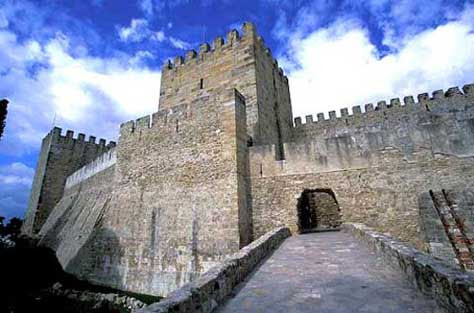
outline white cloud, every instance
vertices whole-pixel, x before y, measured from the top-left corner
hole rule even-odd
[[[121,40],[125,42],[138,42],[142,41],[148,37],[149,37],[151,32],[148,27],[148,22],[144,19],[131,19],[130,26],[126,27],[121,27],[118,29],[118,33]]]
[[[103,58],[91,57],[86,53],[76,57],[69,53],[68,37],[61,35],[42,44],[36,41],[19,42],[13,33],[6,31],[0,31],[0,46],[9,48],[0,50],[0,72],[2,76],[2,84],[0,84],[0,94],[10,100],[8,117],[4,136],[0,142],[0,152],[10,154],[22,154],[38,150],[42,138],[52,126],[53,118],[57,113],[56,125],[100,137],[116,140],[119,123],[156,111],[159,93],[160,73],[141,65],[139,61],[153,56],[147,51],[138,52],[135,56],[124,55],[119,58]]]
[[[165,35],[163,31],[158,31],[157,33],[156,31],[153,38],[159,42],[161,42],[165,40],[166,39]]]
[[[184,41],[173,37],[169,37],[169,40],[172,46],[178,49],[186,50],[191,48],[193,46],[189,43]]]
[[[388,100],[392,97],[415,94],[472,82],[474,70],[474,10],[467,8],[459,18],[444,25],[406,36],[399,43],[398,50],[381,57],[376,47],[370,41],[368,31],[357,22],[349,20],[338,20],[326,28],[322,28],[305,36],[295,30],[290,36],[289,59],[282,59],[282,64],[289,72],[290,89],[295,116],[301,116],[363,104],[380,100]]]
[[[147,15],[149,15],[149,16],[153,14],[153,4],[151,0],[139,0],[138,3],[141,10]]]
[[[23,216],[34,174],[34,169],[29,167],[22,163],[16,162],[4,166],[0,166],[0,216],[4,216],[8,219],[15,216],[19,217]]]
[[[130,63],[134,65],[139,65],[144,63],[146,59],[147,60],[151,60],[155,59],[155,57],[151,52],[147,51],[140,50],[130,59]]]
[[[9,165],[0,167],[0,184],[19,184],[27,186],[27,187],[31,186],[32,181],[34,173],[34,169],[31,168],[22,163],[16,162]]]
[[[1,10],[0,13],[0,28],[4,28],[8,27],[9,23],[5,15]]]
[[[163,42],[166,38],[164,31],[153,31],[149,28],[149,24],[147,20],[143,19],[131,19],[130,26],[124,27],[117,27],[118,34],[121,41],[125,42],[129,42],[136,43],[141,42],[147,39],[152,40],[159,42]]]

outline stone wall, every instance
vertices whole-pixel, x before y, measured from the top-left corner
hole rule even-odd
[[[136,313],[153,313],[178,312],[182,313],[193,312],[200,312],[204,313],[211,312],[230,295],[233,289],[246,278],[264,258],[277,249],[281,242],[291,235],[288,228],[277,228],[260,237],[249,245],[243,248],[237,253],[231,256],[219,265],[212,268],[196,280],[171,293],[168,297],[157,303],[146,307]]]
[[[62,137],[60,128],[55,127],[43,140],[39,159],[37,165],[24,225],[22,229],[23,232],[30,235],[39,232],[43,224],[46,220],[54,207],[62,197],[67,177],[83,166],[91,162],[100,155],[116,145],[114,142],[106,143],[105,139],[100,139],[99,143],[96,143],[96,138],[92,135],[87,142],[84,134],[79,134],[77,138],[73,138],[74,132],[69,130]]]
[[[110,202],[115,184],[115,167],[113,166],[101,172],[66,190],[63,197],[53,210],[44,224],[39,234],[41,238],[40,245],[49,247],[55,251],[59,262],[66,271],[78,275],[81,280],[85,278],[92,282],[98,282],[93,275],[85,275],[81,271],[82,264],[92,264],[101,262],[103,258],[113,258],[123,250],[120,246],[118,238],[111,232],[104,228],[103,218]],[[108,270],[111,285],[119,285],[121,279],[116,270],[109,266]],[[89,274],[103,270],[103,268],[91,269]],[[101,241],[107,239],[107,244]]]
[[[473,215],[474,193],[472,189],[444,190],[431,190],[420,195],[418,200],[420,209],[420,215],[422,234],[425,240],[428,244],[428,250],[431,254],[444,260],[465,270],[474,270],[474,220]]]
[[[100,172],[116,164],[116,150],[113,148],[99,156],[99,157],[84,166],[75,172],[68,176],[65,184],[65,189],[68,189],[76,185],[90,177],[91,177]]]
[[[225,92],[199,98],[188,104],[173,107],[122,125],[119,143],[116,150],[117,163],[69,188],[41,231],[42,243],[56,250],[60,261],[66,270],[92,282],[130,291],[163,296],[199,275],[252,240],[248,166],[245,109],[245,99],[234,88]],[[82,238],[73,243],[75,237]]]
[[[383,257],[387,264],[398,270],[407,277],[407,279],[417,287],[420,291],[433,297],[442,308],[451,313],[463,313],[474,312],[474,274],[464,272],[460,270],[415,249],[405,245],[399,241],[387,236],[373,231],[369,228],[360,224],[345,224],[344,229],[354,235]]]
[[[305,189],[327,188],[334,190],[344,222],[362,222],[381,231],[389,232],[399,239],[410,242],[421,248],[427,248],[420,232],[419,215],[417,201],[418,195],[431,189],[454,189],[471,187],[474,176],[473,166],[474,146],[474,93],[468,84],[463,95],[451,89],[442,99],[437,92],[434,99],[426,99],[420,96],[420,103],[397,106],[381,109],[362,114],[322,122],[325,126],[318,126],[319,122],[306,126],[295,126],[294,141],[284,144],[285,160],[275,162],[275,145],[250,147],[254,228],[257,236],[277,226],[286,225],[293,231],[297,231],[297,200]],[[270,204],[272,211],[267,209]]]
[[[213,42],[212,48],[207,42],[200,45],[199,52],[192,50],[187,52],[185,58],[179,56],[175,58],[173,63],[167,61],[162,70],[159,109],[166,109],[192,101],[194,98],[215,93],[219,93],[228,88],[236,88],[246,98],[247,116],[247,129],[254,143],[275,143],[278,147],[282,144],[281,138],[289,134],[292,126],[292,117],[289,93],[288,80],[264,43],[262,38],[257,35],[255,27],[250,23],[244,23],[242,37],[235,29],[228,33],[226,42],[222,37],[217,37]]]

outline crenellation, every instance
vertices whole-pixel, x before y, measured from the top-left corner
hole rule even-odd
[[[66,135],[66,139],[68,140],[72,140],[74,135],[74,131],[70,130],[67,130]]]
[[[400,99],[398,98],[394,98],[390,100],[390,106],[393,107],[400,107],[401,105]]]
[[[58,127],[54,127],[44,139],[41,149],[41,155],[37,165],[32,190],[30,196],[25,224],[23,231],[28,234],[35,234],[40,230],[51,212],[63,195],[65,180],[72,172],[92,161],[95,157],[111,148],[115,143],[111,142],[105,147],[106,141],[102,139],[99,144],[95,144],[95,137],[91,136],[88,142],[85,141],[85,134],[79,133],[76,140],[73,130],[68,130],[64,136],[61,135],[62,129]]]
[[[255,25],[252,23],[248,22],[244,22],[242,28],[243,32],[243,36],[254,36],[257,34]]]
[[[353,115],[358,115],[362,114],[361,110],[361,106],[359,105],[355,106],[353,106],[352,109]]]
[[[102,138],[100,138],[99,141],[99,146],[101,147],[105,147],[106,145],[106,140]]]
[[[361,112],[361,106],[356,106],[352,107],[352,114],[350,114],[348,108],[344,108],[340,109],[341,118],[337,118],[335,111],[329,112],[329,120],[335,121],[330,123],[320,123],[326,121],[324,113],[318,113],[316,123],[308,123],[308,117],[306,117],[306,122],[294,126],[304,126],[314,124],[315,127],[319,129],[327,127],[336,128],[340,127],[343,128],[354,125],[355,126],[359,125],[361,121],[370,121],[374,122],[379,121],[382,116],[377,115],[377,111],[385,111],[385,115],[383,115],[383,119],[392,119],[397,120],[400,114],[412,112],[413,109],[418,110],[427,110],[439,112],[447,110],[446,104],[440,101],[448,97],[463,95],[457,87],[452,87],[449,92],[450,96],[446,96],[442,90],[437,90],[433,92],[433,98],[430,98],[428,93],[421,93],[418,97],[419,102],[415,102],[412,96],[408,96],[404,97],[404,105],[402,105],[399,98],[391,98],[389,106],[385,100],[378,101],[375,109],[372,103],[366,104],[364,113]],[[468,91],[466,93],[472,92],[470,88],[474,88],[474,84],[466,85],[462,88]],[[359,115],[364,119],[353,119]]]
[[[419,103],[424,103],[429,101],[430,99],[430,98],[428,93],[422,93],[417,96],[417,98]]]
[[[437,90],[433,92],[433,99],[436,100],[441,100],[445,98],[445,94],[443,90],[441,89],[442,90]]]
[[[232,46],[233,45],[237,43],[240,39],[240,37],[239,33],[236,29],[232,29],[227,35],[227,41],[228,45]]]
[[[176,67],[184,64],[185,62],[183,57],[181,56],[176,56],[174,60],[174,66]]]
[[[152,123],[151,121],[152,126],[161,125],[166,125],[167,123],[167,110],[161,110],[152,114]]]
[[[185,62],[188,62],[196,58],[197,54],[195,50],[193,49],[186,52]]]
[[[88,141],[86,143],[85,139],[86,135],[83,133],[78,133],[77,138],[74,138],[74,131],[72,130],[67,130],[65,135],[62,135],[62,129],[59,127],[54,127],[50,132],[48,135],[50,135],[54,144],[66,144],[69,146],[67,147],[72,147],[71,144],[74,146],[74,145],[78,144],[80,148],[83,144],[93,144],[97,146],[101,145],[97,143],[95,141],[96,137],[92,136],[90,136]]]
[[[383,101],[378,101],[377,104],[377,108],[376,106],[375,110],[385,110],[387,108],[387,104],[385,100],[381,100]]]
[[[474,84],[467,84],[463,86],[463,91],[465,94],[466,95],[474,95]]]
[[[415,103],[413,96],[405,96],[404,98],[404,102],[405,106],[413,106]]]
[[[312,124],[313,122],[313,116],[311,115],[306,115],[306,124]]]
[[[150,115],[147,115],[140,118],[135,121],[135,131],[139,130],[137,131],[148,129],[151,127],[151,120]]]
[[[135,126],[135,122],[132,120],[121,124],[120,127],[120,137],[125,136],[134,132]]]
[[[295,127],[296,126],[300,126],[302,125],[302,121],[301,117],[296,117],[294,120]]]
[[[203,58],[205,54],[210,52],[211,51],[210,49],[210,45],[207,43],[202,43],[199,48],[199,57],[202,58]]]
[[[461,91],[460,92],[459,87],[452,87],[448,89],[445,94],[446,97],[461,96],[463,95]]]
[[[213,46],[214,50],[217,50],[221,49],[224,45],[224,41],[223,37],[219,36],[217,37],[213,40]]]
[[[173,65],[170,59],[168,59],[166,60],[165,61],[163,65],[162,68],[163,71],[172,69],[173,67]]]

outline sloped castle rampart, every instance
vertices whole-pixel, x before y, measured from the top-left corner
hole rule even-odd
[[[324,212],[326,218],[338,218],[337,225],[341,222],[361,222],[430,252],[449,241],[435,242],[431,230],[445,231],[434,219],[423,208],[422,216],[429,216],[429,223],[421,219],[417,201],[420,194],[439,189],[459,190],[471,187],[474,180],[474,85],[426,94],[418,95],[416,103],[413,97],[386,101],[341,110],[338,117],[335,112],[293,119],[288,80],[252,24],[244,23],[242,35],[233,29],[225,39],[218,36],[211,45],[203,43],[197,52],[193,50],[163,65],[158,112],[121,124],[118,144],[84,143],[83,138],[73,139],[70,133],[62,138],[56,128],[44,138],[24,230],[25,234],[38,234],[41,244],[53,248],[64,268],[69,272],[95,283],[131,291],[164,296],[184,284],[273,228],[286,225],[294,234],[307,230],[305,224],[317,228],[318,212],[312,205],[324,198],[333,211]]]

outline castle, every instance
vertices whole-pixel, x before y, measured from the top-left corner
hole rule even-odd
[[[63,136],[60,128],[54,128],[43,141],[23,230],[26,234],[38,236],[41,244],[52,248],[66,271],[95,283],[135,292],[162,296],[191,280],[274,227],[285,225],[295,234],[313,229],[336,228],[343,222],[362,222],[467,269],[473,268],[470,231],[474,220],[461,218],[470,214],[469,203],[454,203],[474,183],[474,85],[419,95],[416,102],[412,96],[366,105],[364,112],[359,105],[337,112],[293,119],[288,80],[252,24],[245,22],[241,36],[235,29],[228,33],[226,41],[220,37],[214,39],[212,47],[206,43],[163,66],[158,112],[121,125],[118,143],[95,142],[94,136],[86,142],[82,133],[76,139],[70,130]],[[457,228],[464,236],[452,236]]]

